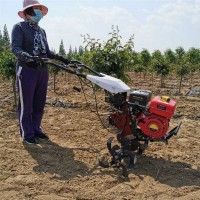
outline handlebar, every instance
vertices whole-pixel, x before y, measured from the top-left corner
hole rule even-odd
[[[44,58],[37,56],[32,56],[32,59],[37,62],[41,63],[41,65],[52,65],[61,69],[69,73],[74,74],[81,77],[86,78],[87,74],[86,76],[85,74],[78,72],[83,69],[83,68],[88,70],[93,73],[93,74],[97,76],[102,77],[102,75],[98,72],[97,72],[88,66],[79,61],[75,60],[70,61],[69,64],[66,65],[62,63],[63,64],[58,64],[54,62],[50,59],[48,58]],[[71,69],[69,69],[69,67],[73,68],[73,70]]]

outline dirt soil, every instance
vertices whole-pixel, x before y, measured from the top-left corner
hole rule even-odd
[[[57,92],[53,93],[53,87],[52,76],[50,79],[46,106],[42,126],[44,131],[50,137],[50,141],[40,142],[39,145],[27,145],[23,143],[19,135],[17,115],[13,106],[13,99],[11,82],[0,78],[0,180],[0,199],[5,200],[63,200],[61,199],[70,200],[110,200],[155,199],[169,200],[173,199],[190,200],[195,200],[200,199],[200,95],[187,96],[190,86],[188,79],[184,79],[182,94],[177,96],[177,88],[178,80],[172,77],[166,81],[166,88],[159,88],[159,80],[157,77],[152,84],[149,76],[145,80],[130,72],[131,81],[129,85],[134,89],[151,89],[154,95],[169,95],[177,101],[176,116],[171,121],[170,126],[173,127],[177,125],[179,121],[183,122],[182,126],[177,136],[171,138],[168,145],[161,143],[151,143],[142,156],[139,155],[135,170],[131,171],[128,178],[123,177],[121,171],[112,168],[104,169],[98,166],[98,161],[97,157],[107,152],[106,143],[108,138],[116,135],[103,128],[95,112],[95,107],[89,108],[85,101],[83,93],[77,91],[75,87],[81,88],[77,78],[69,75],[66,81],[64,75],[60,76],[57,82]],[[199,74],[195,75],[193,81],[193,86],[200,89],[200,83]],[[99,110],[102,114],[107,109],[101,101]],[[101,99],[101,93],[96,96]]]

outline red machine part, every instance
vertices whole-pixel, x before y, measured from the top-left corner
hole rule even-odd
[[[110,119],[114,125],[115,125],[118,130],[122,130],[121,136],[124,137],[128,135],[132,134],[130,125],[131,121],[131,117],[132,116],[128,115],[128,110],[124,109],[126,110],[122,110],[118,112],[113,113],[110,115]]]
[[[169,127],[169,120],[167,118],[154,114],[149,113],[145,114],[143,113],[139,116],[138,121],[138,126],[140,127],[144,134],[152,138],[158,139],[163,137],[166,134]]]
[[[176,102],[175,101],[170,99],[170,98],[166,96],[160,97],[161,96],[158,96],[154,97],[150,103],[149,108],[150,106],[150,113],[153,113],[159,115],[157,116],[162,116],[168,118],[168,119],[173,117],[175,110],[176,106]]]
[[[138,124],[139,128],[140,127],[144,134],[145,135],[155,139],[157,139],[161,138],[166,134],[169,127],[169,119],[166,118],[152,113],[146,112],[145,114],[143,113],[137,118]],[[132,134],[131,129],[131,125],[130,127],[131,121],[131,117],[128,113],[128,110],[122,110],[119,112],[113,113],[110,115],[110,119],[111,121],[116,127],[120,132],[121,129],[121,137],[124,137],[129,135]]]

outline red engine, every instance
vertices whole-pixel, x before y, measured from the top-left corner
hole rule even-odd
[[[138,126],[140,127],[144,134],[152,138],[157,138],[155,139],[161,138],[166,134],[169,127],[169,120],[167,118],[154,114],[147,114],[147,115],[142,113],[140,117],[138,119]]]
[[[112,113],[110,117],[111,124],[115,125],[120,132],[121,130],[121,137],[129,137],[130,135],[139,137],[137,133],[138,129],[143,133],[142,137],[144,136],[149,137],[153,139],[159,139],[163,137],[167,133],[169,126],[169,119],[174,115],[176,104],[176,102],[172,100],[168,97],[162,97],[156,96],[151,100],[151,91],[138,90],[131,93],[129,99],[126,106],[121,106],[118,112]]]
[[[117,139],[121,146],[117,145],[112,146],[112,142],[115,137],[110,137],[107,141],[107,147],[112,158],[110,162],[106,163],[100,160],[100,165],[107,168],[111,166],[118,167],[122,167],[124,176],[128,176],[128,170],[134,169],[136,161],[136,152],[142,154],[147,147],[149,142],[153,142],[160,141],[167,143],[170,138],[178,132],[181,125],[181,122],[175,127],[172,130],[168,131],[170,118],[174,115],[176,104],[176,102],[165,96],[161,97],[157,96],[151,100],[152,95],[151,91],[142,90],[138,90],[130,93],[129,99],[127,97],[127,93],[110,94],[110,96],[107,96],[106,101],[112,104],[116,108],[110,113],[109,120],[110,124],[117,128]]]
[[[169,126],[169,118],[170,118],[174,115],[176,104],[176,102],[172,100],[171,100],[167,97],[162,97],[156,96],[150,103],[149,108],[149,112],[144,114],[142,112],[138,119],[138,124],[141,129],[144,133],[146,135],[152,138],[157,138],[155,139],[161,138],[167,133]]]

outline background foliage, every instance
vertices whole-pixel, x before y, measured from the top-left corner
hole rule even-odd
[[[179,92],[181,92],[181,85],[184,76],[190,76],[190,83],[192,86],[192,77],[194,73],[200,70],[200,50],[193,47],[186,52],[183,47],[177,47],[174,52],[170,49],[168,49],[162,53],[159,49],[151,53],[146,49],[144,49],[140,52],[136,52],[134,49],[134,35],[130,36],[129,40],[124,45],[122,42],[122,38],[119,28],[112,26],[108,40],[103,42],[98,39],[92,37],[88,34],[83,36],[83,46],[75,47],[74,49],[70,46],[66,54],[66,51],[62,39],[61,41],[58,54],[62,55],[70,60],[77,60],[81,61],[97,71],[116,77],[126,82],[130,81],[126,73],[132,71],[141,75],[142,75],[145,80],[146,74],[151,73],[153,82],[154,76],[160,76],[160,86],[165,87],[165,79],[172,74],[176,74],[179,79]],[[10,50],[10,39],[6,25],[4,25],[3,32],[0,29],[0,75],[8,79],[11,79],[13,84],[13,92],[15,92],[15,65],[16,59]],[[56,75],[61,71],[55,68],[50,68],[50,73],[54,73],[54,89],[55,91]]]

